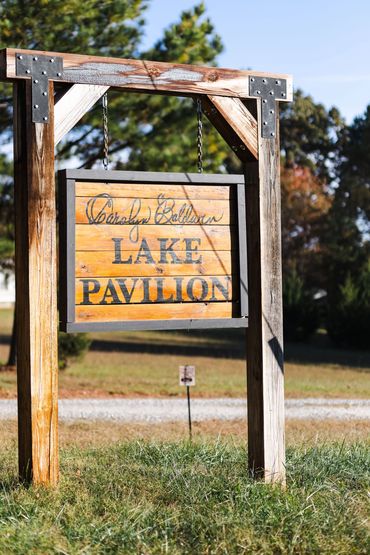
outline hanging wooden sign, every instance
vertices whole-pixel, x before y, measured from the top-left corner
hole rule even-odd
[[[210,327],[247,327],[247,290],[245,196],[244,176],[73,170],[59,172],[60,214],[60,307],[61,329],[65,331],[76,331],[138,329],[165,329]]]

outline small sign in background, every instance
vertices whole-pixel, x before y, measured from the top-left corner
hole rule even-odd
[[[187,366],[180,366],[179,369],[179,384],[185,386],[194,386],[195,384],[195,366],[191,366],[185,365]]]

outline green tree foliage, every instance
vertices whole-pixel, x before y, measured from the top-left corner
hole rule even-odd
[[[284,324],[284,336],[286,340],[297,341],[301,341],[306,339],[318,328],[320,317],[319,307],[314,298],[313,292],[309,289],[297,272],[295,267],[285,273],[283,285]]]
[[[340,289],[353,268],[363,268],[370,254],[367,239],[369,214],[370,136],[370,109],[347,128],[337,108],[328,109],[298,89],[293,103],[281,103],[283,250],[285,279],[297,281],[291,274],[295,271],[309,291],[326,290],[331,304],[341,296]],[[223,45],[206,15],[203,1],[182,13],[178,21],[165,30],[162,37],[145,53],[141,48],[141,41],[145,28],[145,10],[150,0],[66,1],[48,0],[37,1],[4,0],[0,6],[0,28],[1,46],[42,49],[96,55],[151,59],[159,61],[214,65]],[[197,171],[196,110],[192,99],[113,91],[109,95],[109,124],[111,168],[170,171]],[[101,107],[97,104],[58,146],[58,160],[60,167],[73,156],[85,169],[99,165],[103,155]],[[1,156],[0,164],[0,265],[11,265],[13,260],[13,245],[11,164],[7,156]],[[224,144],[217,132],[205,120],[204,125],[204,169],[211,172],[225,169],[239,173],[242,169],[235,156]],[[11,142],[11,87],[3,84],[0,90],[0,145]]]
[[[328,110],[320,103],[315,103],[311,96],[304,94],[299,88],[294,94],[294,103],[280,103],[281,121],[281,146],[284,165],[289,168],[296,166],[308,167],[315,176],[321,179],[324,185],[330,182],[335,175],[345,124],[337,108],[333,107]]]
[[[83,333],[75,334],[68,334],[60,332],[58,338],[58,361],[60,369],[65,369],[72,360],[82,358],[89,348],[91,344],[91,341],[87,335]]]
[[[370,152],[368,146],[370,142],[370,105],[364,114],[356,118],[343,135],[341,158],[337,173],[337,182],[333,197],[333,202],[323,232],[327,278],[328,304],[328,328],[331,336],[337,343],[355,346],[368,346],[370,280],[369,279],[370,255]]]
[[[353,276],[348,275],[343,284],[338,287],[339,290],[336,296],[336,302],[330,303],[328,313],[328,332],[334,342],[341,346],[347,346],[363,348],[369,348],[370,310],[370,259],[363,267],[358,274]]]
[[[11,161],[4,155],[0,155],[0,269],[4,271],[13,271],[14,267],[14,226],[12,214],[13,206],[13,190],[12,167]]]
[[[205,7],[202,1],[191,9],[182,13],[178,22],[166,29],[162,38],[146,53],[140,49],[145,23],[144,16],[148,0],[111,0],[104,2],[89,0],[82,2],[74,0],[47,0],[37,1],[4,0],[0,7],[0,27],[1,47],[25,48],[126,58],[138,58],[194,64],[215,64],[216,57],[222,50],[221,40],[215,33],[210,20],[205,17]],[[111,168],[149,170],[196,171],[196,110],[191,99],[132,93],[122,91],[109,93],[109,124]],[[59,146],[57,159],[62,166],[64,160],[76,157],[83,168],[91,168],[103,158],[103,143],[101,109],[98,104],[81,121]],[[10,161],[4,155],[0,160],[0,173],[3,177],[0,183],[0,265],[12,265],[14,258],[13,202],[12,171]],[[222,140],[212,128],[206,124],[204,131],[206,145],[204,165],[206,170],[219,171],[226,155]],[[2,108],[0,115],[0,144],[10,143],[12,129],[11,122],[12,108],[11,87],[5,84],[1,86]],[[84,350],[84,338],[60,336],[60,358],[64,361],[68,353],[77,354],[78,349]]]

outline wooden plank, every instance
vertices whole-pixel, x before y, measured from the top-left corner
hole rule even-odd
[[[55,103],[54,125],[55,145],[57,145],[63,138],[93,106],[104,94],[110,87],[105,86],[82,84],[84,85],[74,85],[66,91],[64,95]]]
[[[241,141],[238,135],[218,111],[214,105],[209,99],[207,95],[201,96],[201,99],[203,112],[210,122],[215,128],[233,151],[240,161],[244,163],[250,162],[255,160],[255,158],[252,154]]]
[[[236,222],[231,211],[234,207],[227,201],[214,200],[211,204],[209,200],[187,199],[173,199],[161,191],[157,199],[125,198],[114,198],[108,193],[94,197],[77,197],[75,202],[76,212],[76,224],[90,224],[104,225],[115,224],[116,226],[129,225],[181,225],[218,226],[228,225]]]
[[[212,251],[235,250],[237,243],[237,234],[235,226],[195,226],[189,225],[185,226],[179,225],[145,225],[137,226],[137,238],[139,242],[144,236],[150,250],[158,250],[159,240],[169,238],[181,240],[173,246],[175,252],[186,250],[187,245],[184,237],[199,238],[199,248],[204,251],[210,250]],[[87,225],[78,224],[75,228],[75,232],[76,250],[102,251],[106,250],[112,252],[114,245],[113,238],[123,239],[120,243],[120,251],[132,250],[134,245],[130,239],[131,232],[131,228],[127,226],[107,225],[95,226],[91,227]]]
[[[239,98],[218,97],[209,95],[208,98],[222,117],[237,135],[240,143],[249,150],[256,159],[258,159],[258,139],[257,134],[258,128],[256,120]]]
[[[76,182],[76,197],[94,196],[102,193],[102,188],[108,192],[113,198],[152,198],[154,199],[158,197],[159,188],[168,196],[175,199],[190,199],[227,200],[231,198],[235,198],[235,192],[234,187],[227,185],[214,185],[210,186],[194,185],[159,184],[115,183],[111,182],[107,183],[95,182]]]
[[[209,67],[161,62],[103,57],[45,51],[29,50],[6,48],[4,54],[2,72],[9,79],[25,78],[16,75],[15,62],[16,53],[53,56],[62,56],[64,69],[60,82],[100,85],[123,88],[128,90],[142,92],[161,92],[169,94],[207,94],[245,98],[249,97],[249,75],[287,79],[287,97],[282,101],[288,101],[292,99],[292,80],[290,75],[265,73],[248,70],[236,70],[214,67]]]
[[[284,396],[282,305],[281,238],[280,196],[280,155],[278,129],[279,121],[276,113],[277,131],[275,141],[259,138],[259,165],[255,164],[247,167],[246,174],[247,178],[246,191],[247,206],[249,307],[249,327],[247,331],[248,426],[249,468],[269,482],[285,482]],[[260,106],[258,102],[258,121],[261,122]]]
[[[185,263],[186,253],[181,258],[182,263],[171,263],[171,255],[167,253],[167,263],[158,263],[162,254],[158,251],[151,251],[150,255],[145,255],[142,250],[138,263],[135,263],[138,255],[138,250],[122,254],[122,260],[132,260],[128,263],[113,263],[115,256],[115,252],[99,251],[92,252],[84,251],[76,252],[76,277],[92,277],[97,276],[101,277],[142,276],[162,276],[203,275],[231,275],[233,267],[232,253],[225,251],[216,252],[210,251],[194,251],[189,254],[189,258],[195,261]],[[200,260],[201,262],[194,262]]]
[[[20,82],[15,86],[14,121],[16,244],[16,296],[18,400],[19,468],[21,478],[35,483],[56,484],[58,477],[58,430],[57,426],[58,410],[57,316],[56,239],[56,219],[54,165],[53,82],[49,83],[49,124],[32,124],[31,119],[31,82]]]
[[[76,296],[75,301],[76,305],[89,303],[96,304],[102,303],[109,304],[130,304],[155,302],[160,303],[169,302],[170,298],[174,302],[221,301],[229,301],[238,299],[237,277],[225,276],[188,276],[176,278],[145,278],[143,282],[142,277],[122,278],[75,279],[75,286]]]
[[[231,318],[238,309],[238,305],[233,303],[223,302],[216,302],[212,303],[190,303],[143,305],[116,305],[112,306],[106,305],[81,306],[76,306],[76,322],[89,322],[98,321],[102,322],[132,320],[190,319],[217,318]]]

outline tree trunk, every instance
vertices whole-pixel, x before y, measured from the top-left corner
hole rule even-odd
[[[11,339],[10,348],[7,364],[7,366],[16,366],[16,316],[15,303],[14,305],[14,309],[13,322]]]

